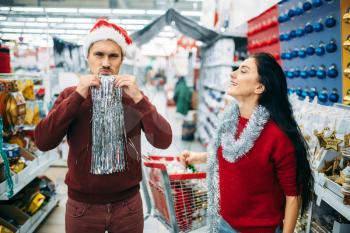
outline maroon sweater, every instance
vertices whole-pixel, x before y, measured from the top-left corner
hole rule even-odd
[[[172,143],[172,132],[169,124],[157,111],[155,107],[151,104],[146,96],[136,104],[128,97],[124,93],[123,100],[125,127],[128,140],[131,140],[135,148],[127,142],[127,155],[128,167],[127,172],[102,175],[95,175],[90,172],[91,167],[92,147],[92,131],[91,127],[92,111],[92,100],[90,95],[85,99],[75,91],[76,87],[71,87],[66,89],[60,94],[48,116],[39,123],[35,130],[35,141],[38,148],[43,151],[50,150],[58,146],[66,135],[69,146],[68,165],[68,171],[66,175],[65,182],[68,186],[68,196],[74,200],[89,203],[107,203],[120,201],[133,195],[139,191],[139,183],[142,178],[140,155],[141,155],[141,144],[140,142],[141,128],[145,133],[147,140],[154,146],[161,149],[165,149]]]
[[[236,230],[243,233],[274,233],[277,227],[282,225],[284,217],[285,205],[285,196],[294,196],[298,195],[296,183],[296,161],[293,144],[288,137],[274,122],[269,121],[256,141],[252,149],[243,157],[235,163],[228,162],[223,158],[222,151],[222,147],[218,148],[220,193],[220,215]],[[237,137],[241,134],[248,121],[247,119],[240,117],[237,129]]]

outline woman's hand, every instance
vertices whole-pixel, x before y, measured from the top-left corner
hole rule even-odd
[[[196,164],[205,163],[207,160],[207,152],[194,152],[185,150],[179,155],[179,159],[181,163],[185,166],[189,165],[190,164]]]

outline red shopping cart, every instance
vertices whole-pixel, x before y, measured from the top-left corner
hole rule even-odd
[[[177,158],[172,157],[158,156],[149,156],[148,159],[143,162],[146,169],[146,175],[153,202],[153,216],[155,217],[174,233],[181,232],[188,232],[200,228],[206,224],[207,201],[206,174],[202,172],[187,174],[168,174],[166,164]]]

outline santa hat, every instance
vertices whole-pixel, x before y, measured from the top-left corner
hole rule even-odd
[[[132,40],[127,33],[127,31],[121,27],[115,24],[111,23],[104,19],[99,19],[93,27],[85,38],[83,46],[84,52],[85,57],[87,58],[90,47],[93,43],[101,40],[105,40],[109,39],[117,43],[121,48],[123,53],[126,57],[130,59],[134,58],[136,52],[136,48],[133,44]]]

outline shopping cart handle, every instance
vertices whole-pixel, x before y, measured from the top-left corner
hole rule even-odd
[[[164,163],[160,162],[146,162],[145,160],[144,165],[144,166],[152,168],[156,168],[162,170],[162,171],[166,171],[166,167]]]

